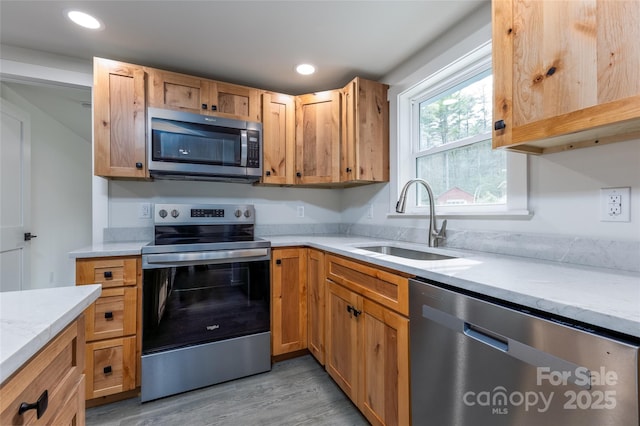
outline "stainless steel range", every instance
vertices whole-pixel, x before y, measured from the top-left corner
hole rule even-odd
[[[143,328],[141,401],[146,401],[270,370],[270,242],[254,238],[255,210],[252,205],[170,204],[156,204],[154,210],[155,242],[142,248],[143,276]]]

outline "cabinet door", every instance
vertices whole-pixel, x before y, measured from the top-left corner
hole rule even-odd
[[[172,109],[201,114],[202,113],[209,110],[211,106],[210,91],[210,84],[208,80],[181,74],[158,70],[149,70],[151,83],[149,101],[150,105],[154,107]]]
[[[295,150],[295,102],[294,97],[288,95],[269,93],[263,93],[263,111],[262,115],[263,121],[263,183],[272,184],[294,184]]]
[[[113,177],[144,178],[149,177],[146,165],[146,142],[145,133],[146,123],[145,70],[139,66],[94,57],[94,172],[96,176]]]
[[[60,426],[85,426],[85,376],[82,374],[74,388],[67,396],[67,398],[60,410],[58,410],[56,417],[52,420],[50,424]]]
[[[388,86],[374,81],[367,80],[357,77],[343,89],[343,105],[342,118],[343,134],[341,148],[341,162],[340,171],[341,181],[388,182],[389,178],[389,110],[387,98]]]
[[[136,336],[91,342],[86,344],[86,399],[90,399],[123,392],[136,388],[136,371],[137,367],[136,354]]]
[[[236,119],[255,122],[261,122],[260,99],[260,94],[258,89],[226,83],[211,81],[211,104],[209,108],[211,113],[220,116]]]
[[[353,314],[353,308],[360,310],[361,299],[358,295],[326,279],[327,290],[326,311],[326,344],[325,367],[328,373],[353,402],[358,402],[360,386],[358,382],[359,374],[359,362],[361,356],[358,321]]]
[[[325,335],[324,331],[325,323],[325,292],[326,288],[324,268],[324,253],[320,251],[312,249],[308,249],[307,263],[308,303],[308,349],[321,365],[325,365]]]
[[[301,184],[336,183],[340,181],[340,168],[339,164],[340,158],[340,113],[341,109],[340,100],[340,91],[336,90],[305,95],[296,97],[296,183]]]
[[[271,263],[272,281],[272,355],[278,355],[307,348],[307,304],[306,281],[306,258],[304,249],[273,249]]]
[[[363,314],[358,318],[361,323],[363,340],[362,345],[361,371],[362,377],[362,392],[357,404],[363,413],[373,425],[409,425],[409,419],[409,320],[374,302],[363,299]]]
[[[640,37],[640,1],[539,1],[501,0],[493,2],[493,37],[494,111],[495,129],[493,139],[494,148],[526,144],[517,150],[540,153],[623,140],[619,136],[640,130],[640,53],[636,46]]]

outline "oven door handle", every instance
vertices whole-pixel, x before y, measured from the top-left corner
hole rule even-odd
[[[238,261],[246,262],[249,261],[261,261],[270,259],[270,249],[266,248],[256,248],[254,249],[224,250],[216,251],[177,253],[143,255],[143,269],[149,269],[157,267],[198,265],[228,263]]]

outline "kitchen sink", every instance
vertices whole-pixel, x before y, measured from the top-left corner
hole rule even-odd
[[[415,260],[441,260],[454,259],[454,257],[435,253],[387,245],[379,245],[375,246],[357,247],[361,249],[379,253],[393,256]]]

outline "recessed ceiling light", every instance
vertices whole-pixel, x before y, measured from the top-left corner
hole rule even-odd
[[[301,64],[296,67],[296,70],[299,74],[304,75],[309,75],[314,73],[315,72],[315,68],[313,65],[309,64]]]
[[[85,28],[92,29],[101,29],[102,25],[100,21],[94,17],[86,13],[75,10],[67,12],[67,16],[75,23]]]

